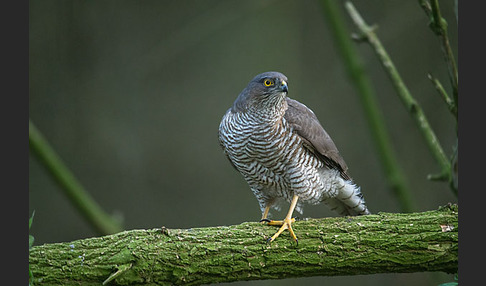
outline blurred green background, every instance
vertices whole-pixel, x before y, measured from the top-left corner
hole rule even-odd
[[[30,117],[88,191],[106,211],[122,219],[125,230],[156,227],[181,228],[228,225],[261,219],[258,203],[241,175],[234,170],[223,154],[217,139],[219,122],[238,94],[256,74],[271,70],[280,71],[289,77],[289,96],[312,108],[335,142],[349,167],[350,174],[361,187],[371,212],[399,212],[398,203],[387,186],[356,91],[347,77],[325,21],[321,7],[317,1],[239,1],[235,0],[177,1],[93,1],[31,0],[29,20],[29,109]],[[422,106],[446,153],[450,155],[456,138],[454,120],[427,77],[430,72],[450,90],[446,67],[438,40],[428,27],[428,19],[417,1],[383,1],[373,0],[354,3],[367,22],[378,25],[377,33],[410,90]],[[404,108],[369,45],[356,44],[374,86],[398,159],[407,178],[418,211],[435,209],[449,202],[458,202],[445,183],[427,181],[426,176],[439,170],[413,120]],[[31,232],[35,237],[35,244],[75,240],[97,235],[71,205],[32,153],[29,160],[29,210],[36,213]],[[231,283],[250,285],[292,285],[297,283],[343,285],[433,285],[454,280],[453,276],[439,273],[414,273],[340,277],[319,277],[283,280]],[[448,23],[453,47],[457,53],[457,27],[453,1],[440,1],[442,12]],[[304,217],[335,216],[323,205],[305,207]],[[288,207],[283,205],[282,212],[273,212],[274,217],[284,216]],[[356,30],[345,13],[350,32]]]

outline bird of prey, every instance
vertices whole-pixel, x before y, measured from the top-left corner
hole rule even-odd
[[[232,107],[227,110],[219,126],[219,141],[225,154],[231,163],[244,177],[259,203],[262,214],[261,221],[273,225],[280,226],[279,230],[267,240],[270,242],[276,239],[283,231],[288,229],[292,238],[298,243],[297,237],[292,228],[292,223],[296,220],[292,217],[294,209],[302,214],[304,203],[314,204],[325,203],[333,210],[342,215],[364,215],[370,213],[358,186],[351,179],[347,171],[347,166],[334,143],[322,126],[313,111],[300,102],[287,97],[288,90],[287,77],[280,72],[265,72],[254,77],[236,99]],[[290,203],[289,211],[282,221],[271,220],[267,218],[270,208],[278,209],[281,201],[286,201]]]

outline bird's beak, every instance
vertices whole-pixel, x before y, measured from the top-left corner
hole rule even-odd
[[[287,93],[288,91],[288,86],[286,81],[284,80],[282,80],[281,83],[280,87],[281,91]]]

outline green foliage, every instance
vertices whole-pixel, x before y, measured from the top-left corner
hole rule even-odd
[[[34,210],[30,218],[29,219],[29,231],[32,225],[33,219],[35,214],[35,210]]]
[[[33,283],[34,277],[32,272],[30,268],[30,262],[29,264],[29,285],[33,285]],[[34,242],[34,236],[30,234],[29,235],[29,251],[32,247]],[[35,209],[29,219],[29,233],[31,228],[33,221],[33,220],[35,213]]]
[[[454,276],[454,280],[457,282],[448,282],[440,284],[438,285],[441,286],[454,286],[459,285],[457,281],[458,281],[458,275],[457,272]]]
[[[30,231],[32,224],[35,213],[35,209],[29,219],[29,231]],[[33,236],[29,234],[29,248],[30,250],[34,242],[34,238]]]

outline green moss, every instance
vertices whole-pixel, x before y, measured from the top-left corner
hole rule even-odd
[[[275,242],[267,244],[265,240],[275,232],[277,228],[255,223],[243,223],[239,225],[222,227],[195,228],[190,230],[166,229],[138,230],[126,231],[113,235],[70,242],[31,247],[29,261],[36,284],[100,284],[111,276],[117,285],[154,284],[198,284],[260,279],[275,279],[321,275],[348,275],[395,272],[436,271],[457,272],[458,215],[457,206],[448,206],[435,211],[403,214],[387,213],[357,217],[310,219],[295,222],[294,228],[299,238],[298,246],[285,231]]]

